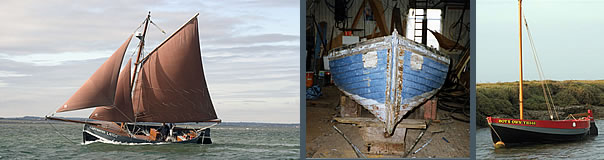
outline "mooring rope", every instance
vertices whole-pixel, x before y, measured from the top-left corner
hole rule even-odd
[[[503,142],[501,138],[498,134],[496,130],[494,129],[490,123],[488,123],[489,126],[493,131],[499,139],[499,141]]]

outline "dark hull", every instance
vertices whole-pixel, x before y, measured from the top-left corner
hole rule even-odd
[[[598,134],[598,129],[595,123],[595,121],[590,121],[590,130],[588,134],[591,136],[597,136]]]
[[[494,144],[499,141],[503,141],[506,145],[510,145],[526,143],[554,143],[563,142],[576,141],[584,139],[588,135],[589,129],[554,129],[550,128],[530,127],[516,128],[508,126],[502,126],[494,124],[492,125],[491,136]],[[562,133],[560,134],[554,134],[556,133]],[[494,133],[493,128],[495,131]],[[498,138],[501,137],[501,139]]]
[[[177,141],[172,142],[151,140],[142,135],[132,136],[109,129],[104,128],[99,126],[95,126],[86,124],[85,123],[83,131],[83,143],[94,141],[101,140],[100,142],[111,143],[140,143],[138,144],[147,143],[153,144],[158,143],[187,143],[208,144],[212,144],[210,136],[210,129],[208,128],[204,130],[197,136],[193,138],[187,140]],[[151,128],[155,128],[158,126],[150,126],[138,125],[136,126],[145,129]],[[187,131],[192,129],[180,129],[180,131]]]

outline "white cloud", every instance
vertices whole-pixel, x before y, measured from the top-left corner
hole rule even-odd
[[[14,71],[6,71],[0,70],[0,78],[13,77],[21,77],[30,76],[32,75],[18,73]]]

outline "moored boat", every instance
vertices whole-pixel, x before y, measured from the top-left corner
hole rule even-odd
[[[519,0],[519,73],[519,119],[500,118],[488,117],[486,119],[490,129],[491,135],[495,148],[499,148],[509,146],[514,146],[529,143],[551,143],[575,141],[582,140],[589,135],[598,135],[598,131],[595,122],[592,111],[588,109],[587,113],[569,115],[567,119],[561,120],[558,116],[551,94],[551,92],[544,78],[537,58],[536,51],[533,52],[541,80],[544,95],[544,99],[547,104],[550,120],[530,120],[524,119],[523,112],[523,89],[522,34],[522,26],[523,22],[522,11],[522,0]],[[534,49],[531,36],[529,31],[529,36],[532,47]],[[528,32],[528,23],[526,26]]]
[[[331,50],[328,56],[330,69],[334,83],[342,92],[371,112],[376,118],[384,123],[385,131],[388,135],[392,135],[396,126],[409,111],[423,103],[428,99],[435,95],[445,82],[450,62],[449,58],[432,49],[401,36],[400,36],[395,29],[392,35],[373,39]]]
[[[587,136],[593,134],[597,134],[597,130],[593,133],[590,134],[590,117],[583,117],[579,119],[559,120],[533,120],[517,119],[499,118],[487,117],[487,121],[492,130],[491,133],[492,143],[503,142],[507,145],[513,145],[525,143],[551,143],[573,141],[582,140]]]

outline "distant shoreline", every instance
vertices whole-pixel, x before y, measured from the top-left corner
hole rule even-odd
[[[43,117],[29,116],[26,116],[22,117],[8,118],[0,117],[0,124],[38,124],[43,123],[64,124],[71,124],[73,123],[51,120],[47,120]],[[300,124],[298,123],[271,123],[249,122],[223,122],[219,125],[222,126],[248,126],[271,127],[292,127],[299,128]],[[88,118],[80,118],[64,117],[60,117],[63,118],[68,119],[85,121]],[[96,120],[92,120],[88,119],[90,121],[94,121]],[[183,123],[186,124],[192,124],[190,123]]]
[[[561,81],[547,80],[549,92],[546,92],[551,94],[547,101],[545,100],[541,81],[529,81],[525,80],[523,87],[523,117],[527,119],[550,120],[550,111],[551,105],[547,106],[546,102],[553,102],[556,106],[554,114],[558,117],[564,118],[570,114],[585,113],[591,109],[593,113],[594,118],[599,119],[604,118],[604,80],[567,80]],[[519,108],[518,81],[513,82],[483,83],[476,85],[476,125],[484,127],[488,126],[485,117],[519,118]]]

